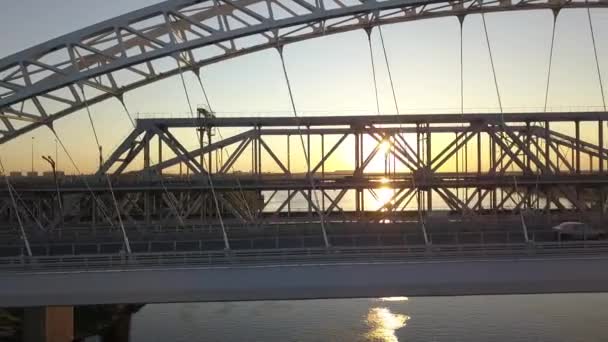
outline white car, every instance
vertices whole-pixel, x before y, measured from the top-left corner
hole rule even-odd
[[[563,237],[574,239],[582,239],[584,240],[591,239],[589,240],[603,238],[606,236],[606,232],[600,229],[596,229],[585,223],[573,221],[568,222],[563,222],[558,225],[553,227],[553,231],[557,232],[560,239]]]

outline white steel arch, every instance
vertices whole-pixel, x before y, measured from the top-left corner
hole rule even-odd
[[[311,38],[385,24],[446,16],[462,16],[475,13],[519,10],[608,7],[607,0],[479,0],[446,1],[441,0],[169,0],[91,26],[49,41],[0,60],[0,144],[43,125],[51,125],[53,121],[85,107],[115,97],[121,100],[124,93],[187,70],[197,73],[201,67],[230,58]]]

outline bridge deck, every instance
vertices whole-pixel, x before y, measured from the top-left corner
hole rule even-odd
[[[259,175],[239,174],[213,175],[213,187],[219,191],[234,191],[236,187],[242,191],[253,190],[267,191],[280,190],[328,190],[392,188],[396,189],[441,187],[450,188],[492,188],[503,187],[512,188],[516,184],[522,187],[552,185],[577,185],[583,187],[606,186],[608,182],[608,170],[604,172],[572,174],[567,173],[542,176],[517,173],[493,174],[461,173],[445,172],[427,176],[408,173],[386,175],[372,174],[352,176],[335,173],[313,176],[312,180],[304,174],[293,174],[288,176],[278,173],[268,173]],[[147,177],[126,175],[115,177],[112,189],[117,192],[209,190],[210,186],[207,176],[203,175],[186,176],[168,175],[162,177]],[[38,193],[59,191],[64,194],[69,193],[105,192],[109,191],[106,177],[92,176],[86,177],[71,176],[62,178],[57,185],[51,177],[23,177],[11,178],[12,185],[21,193]],[[8,193],[7,188],[0,188],[0,193]]]
[[[608,290],[608,275],[604,272],[608,264],[608,244],[590,242],[582,244],[538,245],[533,248],[526,245],[478,248],[463,246],[457,246],[427,249],[328,249],[279,251],[252,253],[157,254],[135,255],[130,258],[116,256],[65,258],[39,258],[28,263],[2,264],[2,281],[0,285],[0,303],[9,307],[51,305],[74,305],[97,304],[292,299],[404,296],[507,294],[578,292],[603,292]]]

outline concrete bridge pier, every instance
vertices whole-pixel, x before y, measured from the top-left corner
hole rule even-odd
[[[48,306],[44,307],[33,307],[25,308],[24,312],[23,331],[23,342],[69,342],[73,341],[74,335],[74,311],[72,306]]]

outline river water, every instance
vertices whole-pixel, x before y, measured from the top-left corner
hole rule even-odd
[[[131,341],[265,341],[269,342],[298,341],[372,341],[385,342],[408,341],[496,341],[599,342],[608,341],[608,294],[550,294],[544,295],[477,296],[459,297],[421,297],[415,298],[397,297],[378,299],[357,299],[204,303],[162,304],[147,305],[132,317]]]
[[[189,342],[194,341],[232,341],[297,342],[351,341],[358,342],[449,341],[484,342],[488,341],[529,342],[608,342],[608,293],[602,294],[564,294],[450,297],[402,297],[367,299],[346,299],[209,303],[155,304],[146,305],[132,317],[130,342],[159,341]],[[393,195],[393,189],[379,189],[376,198],[366,198],[366,203],[374,208],[379,207]],[[296,199],[292,205],[294,210],[306,210],[307,204]],[[278,207],[282,202],[281,194],[276,195],[270,205]],[[344,209],[353,209],[354,197],[352,201],[345,200]]]

